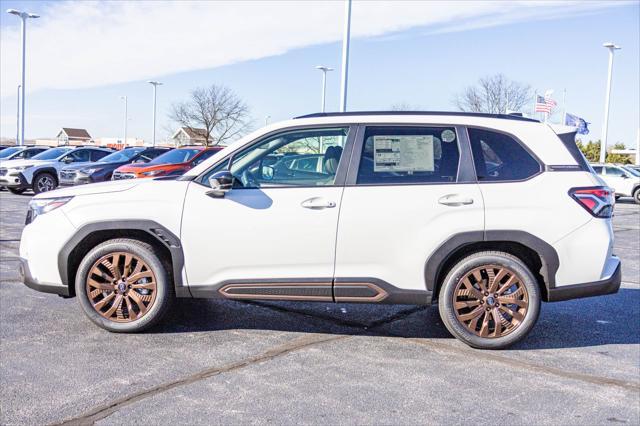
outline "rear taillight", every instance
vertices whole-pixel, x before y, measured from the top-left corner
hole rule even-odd
[[[579,188],[573,188],[569,190],[569,195],[594,216],[600,218],[610,218],[613,212],[614,198],[614,192],[611,188],[605,187],[583,187]]]

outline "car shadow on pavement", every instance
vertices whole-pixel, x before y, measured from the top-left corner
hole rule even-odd
[[[347,335],[368,335],[407,338],[442,339],[453,339],[440,320],[437,306],[427,307],[396,305],[336,304],[291,302],[241,302],[221,300],[183,299],[168,319],[150,332],[157,333],[176,333],[238,329],[279,331],[301,333],[321,333]],[[555,303],[543,303],[539,320],[530,335],[512,348],[520,350],[587,347],[616,344],[640,344],[640,288],[622,288],[617,294]]]

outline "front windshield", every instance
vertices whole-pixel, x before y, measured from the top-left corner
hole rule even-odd
[[[148,165],[159,164],[172,164],[183,163],[188,161],[201,151],[200,149],[186,149],[175,149],[161,155],[157,157],[148,163]]]
[[[25,148],[17,147],[10,147],[0,151],[0,158],[7,158],[16,153],[24,149]]]
[[[625,165],[624,169],[628,172],[632,174],[632,175],[636,177],[640,177],[640,171],[634,169],[630,167],[626,167]]]
[[[124,162],[128,161],[141,152],[146,148],[130,148],[115,152],[104,157],[97,162],[101,163],[120,162]]]
[[[53,148],[45,151],[32,157],[33,160],[54,160],[73,149],[69,147],[62,147],[60,148]]]

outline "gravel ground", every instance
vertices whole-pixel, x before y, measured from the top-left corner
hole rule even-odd
[[[29,196],[16,196],[3,191],[0,197],[0,424],[164,424],[257,423],[458,424],[475,422],[525,424],[640,424],[640,208],[625,199],[617,204],[614,220],[617,253],[623,260],[623,288],[614,295],[544,305],[537,325],[526,340],[508,351],[481,351],[470,349],[447,334],[434,307],[184,300],[164,325],[142,335],[116,335],[97,328],[84,317],[76,301],[36,292],[17,282],[17,249]]]

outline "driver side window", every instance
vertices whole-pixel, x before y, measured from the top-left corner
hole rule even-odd
[[[240,188],[280,187],[297,186],[330,186],[334,184],[338,167],[348,135],[349,127],[339,128],[309,129],[292,131],[272,136],[240,152],[233,157],[231,172],[235,178],[235,187]],[[203,179],[204,183],[212,173],[226,169],[228,165],[224,163],[208,173]]]

